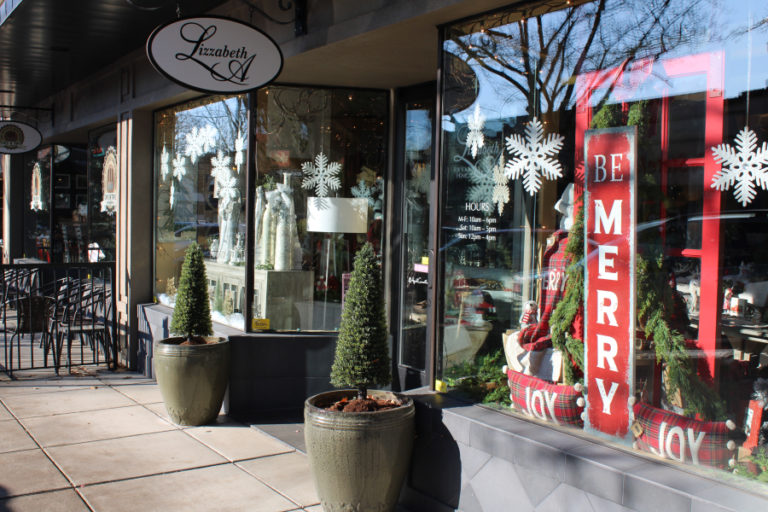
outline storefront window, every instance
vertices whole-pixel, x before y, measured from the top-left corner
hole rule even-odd
[[[43,147],[25,155],[24,245],[22,254],[27,261],[38,261],[52,263],[74,263],[87,261],[88,231],[85,181],[87,173],[87,159],[85,147],[55,145]]]
[[[253,237],[254,241],[254,281],[252,319],[252,329],[299,330],[334,330],[338,328],[345,289],[352,267],[355,252],[367,241],[371,242],[380,256],[381,251],[386,159],[386,138],[387,94],[379,91],[271,86],[258,91],[255,112],[256,166]]]
[[[92,132],[89,137],[88,176],[77,177],[76,184],[77,191],[76,202],[81,216],[88,224],[89,238],[87,259],[91,262],[115,260],[116,225],[119,176],[117,145],[117,133],[114,125]]]
[[[721,468],[751,478],[766,478],[768,398],[768,243],[768,73],[766,9],[763,2],[745,1],[736,11],[720,2],[607,0],[537,4],[457,24],[445,30],[443,53],[440,267],[441,298],[438,379],[478,399],[547,422],[570,426],[676,462]]]
[[[24,217],[24,242],[23,257],[28,258],[35,258],[42,261],[51,262],[51,229],[50,206],[51,178],[51,161],[50,154],[53,147],[47,146],[35,152],[33,157],[26,160],[24,170],[25,194],[23,207]]]
[[[245,188],[247,169],[245,161],[247,133],[247,108],[245,95],[227,98],[217,97],[209,98],[158,112],[156,116],[156,132],[155,141],[156,211],[155,292],[159,302],[173,307],[181,267],[187,247],[192,243],[200,244],[204,252],[214,321],[244,329],[245,265]]]
[[[337,330],[346,286],[356,250],[369,240],[381,255],[388,102],[387,93],[378,91],[271,86],[256,92],[250,127],[255,141],[253,188],[253,225],[246,228],[246,188],[248,137],[246,96],[209,98],[158,112],[156,119],[156,288],[157,301],[172,307],[184,252],[192,241],[204,248],[214,321],[245,330],[247,320],[251,330]],[[246,229],[250,229],[253,242],[253,290],[251,314],[246,314]]]

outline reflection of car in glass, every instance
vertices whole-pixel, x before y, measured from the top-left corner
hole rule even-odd
[[[192,221],[178,221],[174,223],[174,236],[179,237],[184,233],[189,232],[193,233],[202,231],[205,233],[211,233],[214,229],[218,230],[218,222]]]
[[[638,252],[647,257],[662,247],[658,243],[660,233],[666,234],[664,248],[664,261],[673,285],[685,302],[689,314],[697,315],[701,282],[701,255],[708,250],[701,242],[702,225],[713,219],[720,220],[724,246],[729,248],[719,260],[719,274],[723,284],[747,303],[745,316],[757,317],[768,305],[768,266],[761,265],[762,258],[756,253],[768,246],[768,233],[763,233],[762,223],[768,210],[722,211],[718,216],[708,217],[693,213],[672,216],[662,219],[637,223]],[[479,287],[497,302],[502,301],[517,309],[521,306],[526,287],[536,287],[538,283],[550,281],[549,269],[536,267],[532,270],[510,267],[500,258],[489,257],[486,251],[500,252],[499,244],[483,244],[485,235],[491,233],[499,240],[508,240],[511,247],[512,236],[525,235],[525,227],[472,232],[476,239],[468,240],[455,235],[462,230],[455,226],[444,226],[446,243],[441,249],[446,255],[446,261],[452,263],[447,272],[463,272],[467,279],[473,278],[502,284],[494,289],[485,286]],[[526,238],[534,240],[544,240],[554,231],[537,229]],[[598,257],[597,247],[589,247],[587,258]],[[449,274],[445,276],[451,288],[454,283]],[[516,319],[514,312],[511,316],[503,315],[505,320]],[[655,241],[649,245],[644,243],[645,239]]]

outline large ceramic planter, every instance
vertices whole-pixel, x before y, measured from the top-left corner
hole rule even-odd
[[[357,395],[355,390],[343,390],[318,394],[305,401],[305,440],[317,491],[325,512],[390,512],[394,510],[410,461],[414,435],[414,404],[410,398],[398,396],[405,404],[395,409],[372,412],[349,413],[330,411],[323,409],[344,397],[352,399]],[[381,391],[370,391],[371,395],[392,399],[394,394]]]
[[[180,345],[186,338],[178,337],[160,340],[155,347],[153,354],[156,378],[169,416],[173,422],[179,425],[203,425],[215,420],[220,410],[228,382],[230,350],[230,342],[224,338],[206,338],[219,342],[202,345]]]

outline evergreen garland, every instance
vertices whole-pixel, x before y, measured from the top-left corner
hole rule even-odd
[[[500,349],[494,352],[480,356],[471,361],[461,363],[446,369],[443,379],[451,388],[455,388],[468,395],[471,400],[488,404],[511,405],[511,401],[507,375],[499,370],[506,362],[504,351]]]
[[[637,311],[638,321],[647,339],[653,340],[657,361],[664,364],[667,397],[680,392],[684,403],[684,414],[688,416],[699,414],[708,420],[725,420],[725,405],[714,390],[701,380],[698,376],[694,360],[690,358],[683,334],[669,326],[669,319],[675,308],[675,293],[668,283],[661,256],[653,260],[648,260],[638,255],[637,270],[637,294],[638,300]]]
[[[650,261],[638,255],[637,268],[637,312],[638,322],[646,337],[654,343],[657,362],[664,364],[666,375],[667,395],[671,396],[679,391],[684,401],[684,414],[690,416],[698,414],[709,420],[719,420],[725,418],[725,406],[714,390],[701,380],[698,376],[694,362],[689,356],[684,337],[679,331],[670,327],[670,320],[677,297],[667,281],[667,275],[663,270],[661,257]],[[584,347],[581,341],[572,337],[570,331],[572,323],[583,304],[584,288],[584,207],[577,212],[573,228],[570,232],[565,252],[569,260],[565,293],[553,312],[550,322],[551,335],[553,346],[569,358],[572,364],[564,363],[564,376],[566,384],[573,385],[576,381],[576,368],[583,368]]]
[[[197,244],[193,242],[187,249],[182,267],[174,310],[170,327],[171,333],[185,335],[189,341],[194,336],[209,336],[213,333],[208,292],[208,284],[202,250]]]
[[[648,119],[650,118],[650,114],[648,111],[648,100],[641,100],[632,103],[627,114],[626,126],[637,126],[638,132],[638,140],[647,143],[648,139]]]
[[[621,105],[604,103],[594,114],[590,124],[590,128],[604,128],[618,126],[621,124],[621,119],[622,115],[621,110]]]
[[[669,326],[673,311],[682,310],[675,303],[679,298],[667,281],[667,274],[663,271],[662,258],[650,261],[638,255],[637,262],[637,312],[638,323],[646,337],[654,343],[657,362],[664,364],[666,374],[667,396],[673,396],[679,391],[684,400],[684,413],[689,416],[699,414],[709,420],[725,419],[725,405],[716,392],[699,378],[693,360],[689,357],[683,334]],[[570,359],[564,363],[564,380],[569,385],[576,383],[576,368],[583,368],[584,351],[583,342],[572,337],[570,331],[574,319],[582,307],[584,294],[584,207],[577,212],[573,228],[569,233],[566,255],[569,259],[565,294],[553,312],[550,322],[552,345]],[[591,123],[591,128],[603,128],[622,125],[619,104],[604,104],[595,114]],[[648,101],[643,100],[631,104],[625,124],[638,127],[639,140],[646,141]]]
[[[337,387],[352,387],[358,389],[358,398],[365,398],[369,387],[374,385],[385,386],[391,383],[391,373],[388,340],[388,334],[380,268],[371,243],[366,243],[357,253],[342,313],[341,322],[331,377],[332,384]]]
[[[584,210],[581,206],[575,214],[574,224],[569,233],[565,253],[568,264],[566,271],[566,288],[563,297],[558,303],[550,319],[550,329],[553,346],[564,354],[564,377],[566,384],[572,385],[576,383],[577,368],[583,368],[584,348],[581,340],[573,338],[570,332],[571,327],[576,316],[582,308],[582,302],[584,294],[584,260],[583,256],[584,248]]]
[[[584,352],[583,341],[572,337],[570,331],[574,320],[579,312],[583,309],[584,281],[584,208],[580,207],[575,213],[574,224],[569,233],[565,253],[568,265],[566,272],[566,288],[563,297],[557,305],[550,319],[550,330],[553,347],[562,352],[564,356],[563,366],[565,383],[571,385],[583,381],[583,377],[577,378],[577,370],[584,367]],[[621,125],[621,105],[605,103],[605,97],[602,103],[595,113],[590,124],[590,128],[603,128]]]

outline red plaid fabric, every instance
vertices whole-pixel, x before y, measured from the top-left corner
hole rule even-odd
[[[635,432],[636,448],[667,458],[698,465],[720,468],[728,468],[728,460],[734,455],[727,447],[729,430],[724,422],[708,422],[687,418],[672,412],[660,409],[638,402],[633,407],[635,419],[633,433],[639,424],[643,433]]]
[[[554,243],[544,251],[542,275],[540,283],[540,317],[538,323],[532,324],[520,331],[520,344],[527,350],[543,350],[552,346],[551,337],[549,331],[549,319],[558,303],[564,295],[566,281],[567,259],[565,252],[567,244],[568,231],[560,230],[554,233]]]
[[[583,423],[581,416],[584,406],[577,406],[577,399],[583,395],[571,386],[563,385],[557,385],[535,377],[522,374],[513,370],[507,370],[511,398],[515,407],[525,413],[547,421],[553,421],[558,424],[567,424],[582,427]]]

